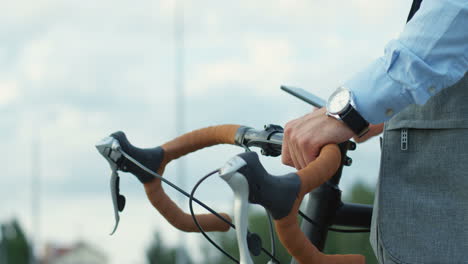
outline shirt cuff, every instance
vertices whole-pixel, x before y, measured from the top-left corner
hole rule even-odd
[[[377,59],[366,68],[344,84],[345,87],[352,91],[353,96],[354,106],[359,113],[371,124],[378,124],[388,120],[403,109],[410,104],[414,103],[411,94],[399,83],[391,78],[388,74],[386,69],[390,68],[388,64],[392,64],[396,57],[391,59],[388,63],[382,58]]]

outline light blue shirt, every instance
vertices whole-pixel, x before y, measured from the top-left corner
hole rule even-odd
[[[367,120],[373,124],[381,123],[387,120],[410,104],[423,104],[432,96],[443,89],[454,84],[463,77],[468,70],[468,0],[423,0],[419,10],[405,27],[398,39],[390,41],[386,46],[384,55],[370,64],[369,66],[349,80],[343,85],[352,91],[356,110]]]

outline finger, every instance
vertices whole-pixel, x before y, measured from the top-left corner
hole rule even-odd
[[[289,130],[289,140],[290,148],[289,150],[294,163],[297,170],[302,169],[305,165],[305,161],[303,160],[302,151],[303,149],[301,145],[300,130],[304,120],[305,116],[298,119],[296,120],[298,121],[293,122]]]
[[[313,141],[314,137],[310,130],[310,129],[307,125],[314,119],[314,115],[309,114],[303,117],[303,121],[299,130],[300,131],[300,135],[298,140],[301,157],[301,165],[304,169],[311,161],[315,160],[319,152],[315,150]],[[314,109],[318,110],[321,108],[316,108]]]
[[[295,159],[293,159],[294,168],[298,170],[302,169],[301,168],[301,167]]]
[[[293,167],[297,169],[301,167],[300,166],[297,160],[296,156],[296,148],[293,144],[293,141],[289,140],[288,141],[288,146],[289,156],[291,160]]]
[[[305,161],[303,157],[303,149],[301,145],[297,140],[296,138],[294,143],[293,143],[295,147],[294,148],[294,160],[296,164],[295,168],[299,170],[305,167],[306,165]]]
[[[300,156],[297,142],[295,137],[296,129],[296,128],[291,127],[287,130],[289,130],[288,139],[287,137],[288,144],[288,148],[290,156],[295,168],[299,170],[300,168],[301,170]]]
[[[289,153],[288,141],[286,137],[283,138],[282,149],[282,153],[281,155],[282,163],[288,166],[294,167],[294,164],[291,158],[290,151]]]
[[[294,141],[294,139],[291,139],[289,142],[289,153],[295,168],[299,170],[301,167],[301,166],[298,160],[297,155],[298,157],[297,151],[297,147]]]
[[[320,151],[321,150],[316,148],[310,147],[307,149],[307,153],[308,154],[304,155],[304,159],[306,164],[306,166],[312,162],[318,157]]]
[[[297,140],[298,156],[298,161],[301,167],[301,169],[306,167],[308,165],[307,160],[309,159],[308,156],[310,153],[310,145],[308,135],[308,133],[302,133],[302,135],[298,136]]]
[[[296,167],[294,161],[293,154],[291,148],[291,134],[293,129],[293,125],[295,120],[292,120],[285,124],[284,129],[283,139],[282,148],[282,162],[286,165],[294,167]]]

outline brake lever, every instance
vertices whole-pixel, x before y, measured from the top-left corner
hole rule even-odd
[[[249,252],[247,237],[248,233],[247,226],[249,201],[248,203],[249,191],[249,186],[245,176],[238,172],[239,169],[247,164],[245,161],[237,156],[235,156],[220,169],[220,177],[227,182],[233,191],[235,196],[234,205],[234,220],[236,228],[236,233],[238,244],[240,259],[240,264],[254,264]]]
[[[111,194],[114,212],[115,223],[112,231],[109,235],[113,235],[117,229],[120,219],[119,212],[122,212],[125,206],[125,197],[120,194],[120,185],[119,187],[120,178],[117,171],[118,167],[117,162],[122,156],[120,152],[120,145],[117,139],[110,137],[106,137],[96,144],[96,148],[101,154],[108,162],[111,168],[110,187]]]

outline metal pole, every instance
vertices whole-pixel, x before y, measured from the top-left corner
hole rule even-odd
[[[185,52],[184,39],[184,5],[183,0],[175,0],[174,20],[175,54],[175,77],[174,81],[176,96],[176,131],[179,135],[184,132],[185,118],[185,98],[184,94],[185,76],[185,68],[184,70],[185,61],[184,50]],[[180,178],[181,180],[184,178]]]
[[[37,258],[40,242],[39,243],[40,233],[40,184],[40,141],[39,136],[34,143],[33,141],[32,152],[32,162],[31,173],[32,177],[31,182],[31,214],[32,224],[31,247],[31,259],[30,263],[35,264],[39,263]]]
[[[175,0],[174,4],[174,25],[175,59],[175,70],[174,81],[176,97],[175,95],[176,103],[175,101],[176,111],[176,132],[178,136],[184,133],[185,117],[185,105],[184,86],[185,82],[184,78],[185,76],[184,67],[185,62],[184,51],[185,50],[184,43],[184,0]],[[179,246],[177,251],[176,260],[176,264],[183,264],[187,263],[185,251],[185,241],[182,236],[184,235],[179,232],[178,237]],[[179,186],[184,190],[186,186],[184,178],[186,170],[186,164],[182,159],[176,162],[176,173]],[[178,198],[179,204],[181,204],[183,200],[183,196],[179,193]]]

